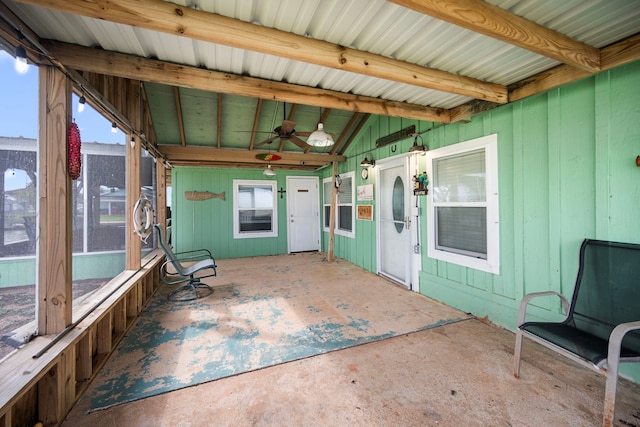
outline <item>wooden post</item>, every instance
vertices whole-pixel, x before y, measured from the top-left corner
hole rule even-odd
[[[141,265],[141,240],[134,230],[134,225],[132,222],[132,213],[136,203],[140,197],[141,189],[140,167],[141,161],[141,140],[134,134],[130,132],[127,136],[126,151],[126,210],[127,216],[126,239],[126,269],[131,270],[137,270]],[[137,82],[131,81],[127,87],[127,92],[129,99],[127,111],[133,127],[138,129],[140,121],[138,113],[140,96]]]
[[[167,204],[166,193],[166,171],[164,163],[159,159],[156,163],[156,221],[161,227],[164,230],[166,226],[166,208]]]
[[[47,335],[62,332],[72,321],[72,209],[71,180],[68,173],[67,148],[67,134],[71,118],[71,84],[63,73],[50,66],[39,66],[39,136],[38,187],[39,205],[37,242],[38,260],[37,286],[38,300],[38,334]]]
[[[337,202],[337,197],[338,189],[336,186],[336,177],[338,169],[337,161],[332,163],[332,194],[330,212],[329,237],[328,250],[328,254],[327,258],[328,262],[333,262],[334,258],[334,250],[335,230]]]

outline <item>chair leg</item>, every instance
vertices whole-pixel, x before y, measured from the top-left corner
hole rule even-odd
[[[615,419],[615,406],[618,378],[619,358],[615,355],[608,358],[606,376],[606,383],[603,418],[603,427],[613,427]]]
[[[167,298],[171,301],[178,302],[191,301],[196,299],[203,298],[213,293],[213,289],[208,285],[200,281],[200,279],[192,277],[187,284],[177,288],[170,292]]]
[[[521,351],[522,345],[522,341],[523,335],[521,330],[518,327],[516,333],[516,338],[514,352],[514,377],[519,379],[520,373]]]

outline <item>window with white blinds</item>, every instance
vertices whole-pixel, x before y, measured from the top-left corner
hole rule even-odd
[[[234,238],[244,238],[273,237],[277,236],[277,231],[276,186],[275,182],[267,181],[252,181],[234,180]]]
[[[436,227],[435,245],[436,249],[459,253],[486,259],[487,251],[486,224],[485,150],[479,150],[433,159],[433,198]]]
[[[438,182],[438,186],[434,186],[433,198],[435,202],[483,202],[486,200],[485,169],[485,154],[484,150],[478,150],[476,151],[435,159],[433,164],[434,172],[433,180]]]
[[[348,172],[350,173],[340,174],[341,182],[337,194],[337,211],[335,229],[336,234],[338,234],[350,237],[354,237],[354,211],[353,207],[355,194],[354,193],[354,172]],[[330,177],[323,180],[323,194],[324,230],[329,232],[332,189],[332,178]]]
[[[427,152],[427,166],[431,182],[430,196],[427,201],[428,209],[428,248],[430,257],[494,273],[499,273],[499,231],[498,212],[497,135],[484,137]]]

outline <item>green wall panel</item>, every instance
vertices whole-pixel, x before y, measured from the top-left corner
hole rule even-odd
[[[366,181],[360,179],[359,164],[365,154],[376,161],[406,152],[414,141],[411,137],[376,149],[377,139],[413,124],[419,132],[429,130],[423,134],[424,143],[433,149],[492,134],[498,134],[501,272],[495,275],[428,258],[426,247],[426,199],[420,198],[421,218],[422,267],[419,274],[421,293],[513,329],[520,300],[525,293],[551,289],[571,295],[575,279],[579,244],[584,237],[640,242],[640,229],[636,220],[640,207],[640,169],[635,166],[635,157],[640,154],[640,62],[636,62],[475,116],[470,123],[455,123],[443,126],[397,118],[372,116],[348,148],[346,162],[339,164],[339,173],[354,172],[355,185],[377,184],[373,176]],[[286,253],[285,200],[279,199],[279,238],[237,241],[232,239],[232,182],[234,178],[263,179],[261,171],[196,168],[177,168],[173,170],[175,242],[179,251],[201,246],[210,248],[221,258]],[[355,238],[335,235],[334,255],[376,273],[376,217],[372,222],[355,220]],[[227,201],[186,202],[183,195],[184,190],[226,191]],[[560,308],[556,301],[542,301],[533,310],[538,317],[557,317]],[[321,180],[332,175],[328,166],[314,174]],[[321,249],[328,251],[328,233],[322,232]],[[278,188],[285,186],[285,173],[278,173]],[[357,204],[374,204],[376,200]]]
[[[110,252],[108,253],[102,253],[74,255],[72,259],[72,276],[73,280],[112,278],[124,271],[125,267],[125,256],[124,252]],[[29,285],[33,285],[36,280],[36,274],[35,257],[27,257],[14,259],[8,258],[0,260],[0,288],[7,287]]]
[[[288,250],[287,237],[286,198],[277,197],[278,223],[278,236],[270,238],[234,239],[233,234],[233,179],[276,181],[277,189],[286,188],[286,176],[317,176],[309,172],[290,172],[278,170],[275,178],[266,179],[261,170],[208,168],[200,167],[177,167],[172,170],[172,243],[176,252],[204,248],[211,250],[214,256],[219,259],[280,254],[286,254]],[[225,193],[225,201],[216,198],[199,201],[186,200],[184,196],[185,191],[208,191],[214,193]]]
[[[577,253],[580,242],[584,237],[640,242],[640,231],[633,219],[640,210],[638,170],[633,162],[638,151],[640,113],[636,103],[640,96],[639,62],[475,116],[470,123],[437,127],[423,135],[426,144],[432,149],[495,133],[499,134],[498,150],[501,238],[501,273],[494,275],[430,259],[423,250],[420,286],[423,293],[478,315],[486,315],[496,323],[514,328],[519,300],[525,293],[552,289],[571,295],[577,268]],[[410,122],[373,117],[346,154],[360,159],[363,152],[370,150],[369,156],[378,160],[408,150],[411,139],[375,149],[375,139],[406,127]],[[369,233],[375,233],[375,225],[366,226],[358,220],[355,239],[336,236],[336,255],[375,272],[375,244]],[[539,302],[540,315],[554,316],[561,310],[557,301]],[[425,204],[422,199],[421,236],[423,247],[427,238]],[[431,122],[416,123],[418,130],[431,129]],[[358,166],[348,162],[347,170],[359,170]],[[469,301],[467,306],[458,304],[461,300]],[[348,240],[356,240],[350,246]]]
[[[449,269],[423,258],[421,288],[424,293],[481,316],[487,315],[494,322],[514,329],[519,301],[524,293],[552,289],[571,295],[577,270],[579,245],[584,237],[634,242],[640,242],[640,228],[634,218],[640,210],[640,172],[633,161],[640,152],[640,112],[637,102],[640,97],[640,63],[631,64],[519,102],[493,110],[472,120],[484,120],[485,128],[476,136],[476,127],[462,131],[465,125],[459,125],[461,140],[493,133],[499,134],[499,164],[501,232],[501,274],[492,278],[493,288],[478,285],[485,273],[475,272],[467,275],[467,285]],[[557,301],[542,301],[537,313],[541,317],[554,316],[560,309]],[[433,132],[432,148],[450,144],[455,132]],[[496,296],[508,297],[497,302]]]
[[[640,230],[637,219],[640,209],[640,168],[635,166],[635,159],[640,153],[640,61],[474,116],[470,123],[454,123],[445,126],[396,118],[372,116],[348,148],[346,162],[339,164],[339,173],[354,172],[355,185],[376,184],[374,174],[365,182],[360,178],[359,165],[365,154],[376,161],[407,152],[413,141],[411,137],[376,149],[375,140],[414,124],[419,132],[430,130],[423,134],[424,143],[432,150],[494,133],[498,134],[498,160],[500,216],[500,274],[495,275],[428,258],[426,247],[427,231],[426,198],[420,198],[421,251],[420,291],[424,294],[514,330],[520,300],[525,293],[548,290],[560,291],[569,296],[572,292],[577,270],[579,245],[585,237],[640,243]],[[236,241],[232,239],[231,202],[210,201],[194,206],[179,199],[184,190],[231,191],[232,178],[262,179],[261,171],[224,170],[178,168],[174,172],[174,204],[178,221],[178,247],[182,250],[208,245],[220,256],[229,257],[286,253],[285,224],[279,224],[280,236],[270,241]],[[355,238],[335,235],[334,255],[376,273],[376,228],[375,213],[373,222],[355,220]],[[541,318],[556,318],[560,312],[559,303],[550,299],[537,302],[531,309],[534,316]],[[331,176],[331,167],[316,172],[320,180]],[[328,233],[322,232],[321,249],[328,251]],[[278,187],[285,185],[284,174],[278,174]],[[279,198],[279,208],[283,213],[286,207]],[[191,231],[194,217],[198,232]],[[370,204],[377,205],[375,201],[355,204]]]
[[[72,274],[73,280],[80,280],[100,278],[113,278],[125,270],[125,254],[123,250],[122,252],[116,252],[78,255],[73,256],[72,263]]]
[[[14,259],[6,258],[0,260],[0,288],[28,285],[32,285],[35,283],[36,269],[34,256],[27,258],[18,258]]]

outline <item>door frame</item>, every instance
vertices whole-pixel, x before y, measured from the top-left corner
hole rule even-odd
[[[381,186],[380,171],[384,169],[400,166],[404,166],[405,174],[404,178],[406,183],[405,198],[405,205],[407,214],[410,218],[409,239],[409,243],[405,253],[407,261],[407,266],[405,272],[405,283],[398,282],[405,286],[410,290],[419,292],[419,272],[421,268],[421,257],[422,247],[419,242],[420,228],[420,210],[414,202],[419,202],[413,194],[413,182],[411,177],[415,175],[419,168],[420,157],[406,153],[376,161],[375,171],[376,187],[375,191],[376,205],[376,216],[377,220],[376,229],[377,236],[376,241],[376,269],[378,274],[393,280],[397,282],[397,280],[385,274],[381,270],[381,262],[382,252],[381,244],[380,201]]]
[[[287,253],[291,253],[291,243],[292,235],[290,218],[291,206],[292,200],[293,202],[294,193],[291,189],[292,184],[289,182],[294,179],[301,180],[299,179],[310,181],[315,184],[316,216],[317,220],[314,222],[316,227],[318,239],[317,242],[317,248],[309,250],[314,250],[321,251],[321,235],[320,212],[320,202],[319,179],[317,176],[286,176],[286,210],[287,232]]]

